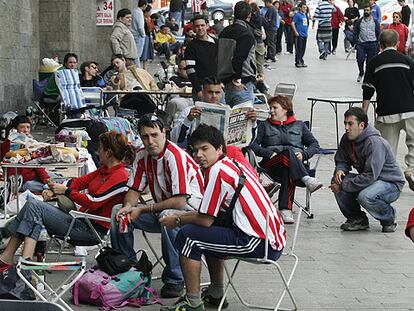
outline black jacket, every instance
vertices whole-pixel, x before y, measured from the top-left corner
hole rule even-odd
[[[376,90],[377,93],[377,106],[376,111],[379,116],[382,116],[414,111],[414,63],[408,57],[393,49],[387,49],[376,56],[368,63],[362,87],[363,89],[363,99],[370,100]]]
[[[218,77],[222,82],[227,83],[235,79],[241,79],[242,83],[245,83],[255,81],[256,73],[255,46],[255,39],[252,31],[249,25],[245,21],[239,20],[235,20],[233,24],[226,27],[219,36],[218,57],[218,62],[217,67],[218,73]]]

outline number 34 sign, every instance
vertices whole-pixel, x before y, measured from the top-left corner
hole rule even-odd
[[[114,23],[114,6],[113,1],[106,1],[98,0],[97,3],[96,24],[98,26],[112,26]]]

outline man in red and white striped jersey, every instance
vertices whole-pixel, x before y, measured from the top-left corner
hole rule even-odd
[[[179,229],[169,229],[160,227],[159,219],[173,211],[183,213],[197,210],[199,206],[203,192],[203,177],[197,164],[190,155],[173,143],[166,139],[166,133],[162,123],[155,115],[145,115],[138,121],[138,130],[145,148],[138,149],[128,183],[130,189],[126,195],[122,208],[114,208],[112,215],[111,238],[112,246],[127,255],[132,262],[137,262],[134,246],[133,228],[137,228],[149,232],[160,232],[162,236],[162,255],[166,265],[162,277],[164,284],[160,295],[165,298],[179,297],[183,291],[184,283],[179,261],[179,254],[173,244]],[[120,233],[116,223],[121,215],[129,217],[131,222],[127,233]],[[138,204],[142,193],[148,185],[155,204]]]
[[[159,221],[169,228],[185,225],[178,233],[175,244],[181,255],[180,261],[184,276],[187,294],[174,305],[161,310],[204,310],[204,304],[217,307],[223,295],[223,259],[230,256],[261,258],[265,256],[265,240],[267,231],[268,239],[268,258],[274,260],[279,258],[285,245],[286,235],[282,220],[256,175],[251,168],[226,157],[226,147],[223,135],[219,130],[211,126],[200,125],[190,138],[190,143],[194,150],[194,157],[205,172],[205,192],[198,212],[191,212],[181,215],[177,214],[164,217]],[[202,254],[206,259],[210,274],[211,284],[201,296],[200,289],[200,263]],[[269,214],[269,227],[266,227],[266,214]],[[232,213],[225,213],[233,203]],[[240,180],[244,181],[241,186]]]

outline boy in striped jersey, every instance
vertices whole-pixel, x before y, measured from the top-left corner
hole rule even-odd
[[[263,258],[265,253],[266,214],[269,214],[268,243],[269,258],[275,261],[279,258],[285,245],[286,235],[281,218],[252,169],[247,166],[226,157],[226,147],[222,132],[211,126],[201,125],[193,133],[190,139],[190,143],[195,151],[194,156],[205,174],[205,192],[198,212],[189,212],[183,215],[168,215],[159,221],[168,228],[184,225],[179,232],[175,242],[177,249],[181,253],[180,262],[184,277],[187,294],[177,301],[175,305],[162,308],[162,310],[188,310],[195,311],[204,310],[204,305],[218,306],[224,292],[223,273],[224,265],[223,260],[231,256],[255,258]],[[206,259],[210,273],[211,285],[200,294],[200,280],[201,258],[203,254]],[[231,213],[225,213],[231,204],[234,208]],[[227,307],[229,303],[225,302],[223,306]],[[242,178],[245,182],[240,186]]]

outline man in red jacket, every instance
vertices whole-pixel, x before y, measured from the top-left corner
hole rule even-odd
[[[291,26],[292,23],[292,19],[293,15],[289,13],[293,7],[293,5],[288,1],[290,0],[282,0],[282,1],[280,5],[279,10],[281,13],[282,18],[282,22],[284,25],[284,32],[286,40],[286,46],[287,52],[286,50],[285,54],[293,54],[293,49],[294,35],[293,30]]]
[[[335,5],[335,1],[333,0],[332,1],[332,5],[333,5],[335,9],[332,13],[331,26],[332,24],[332,54],[335,55],[338,42],[339,30],[340,26],[344,23],[344,17],[343,13],[339,7]]]

